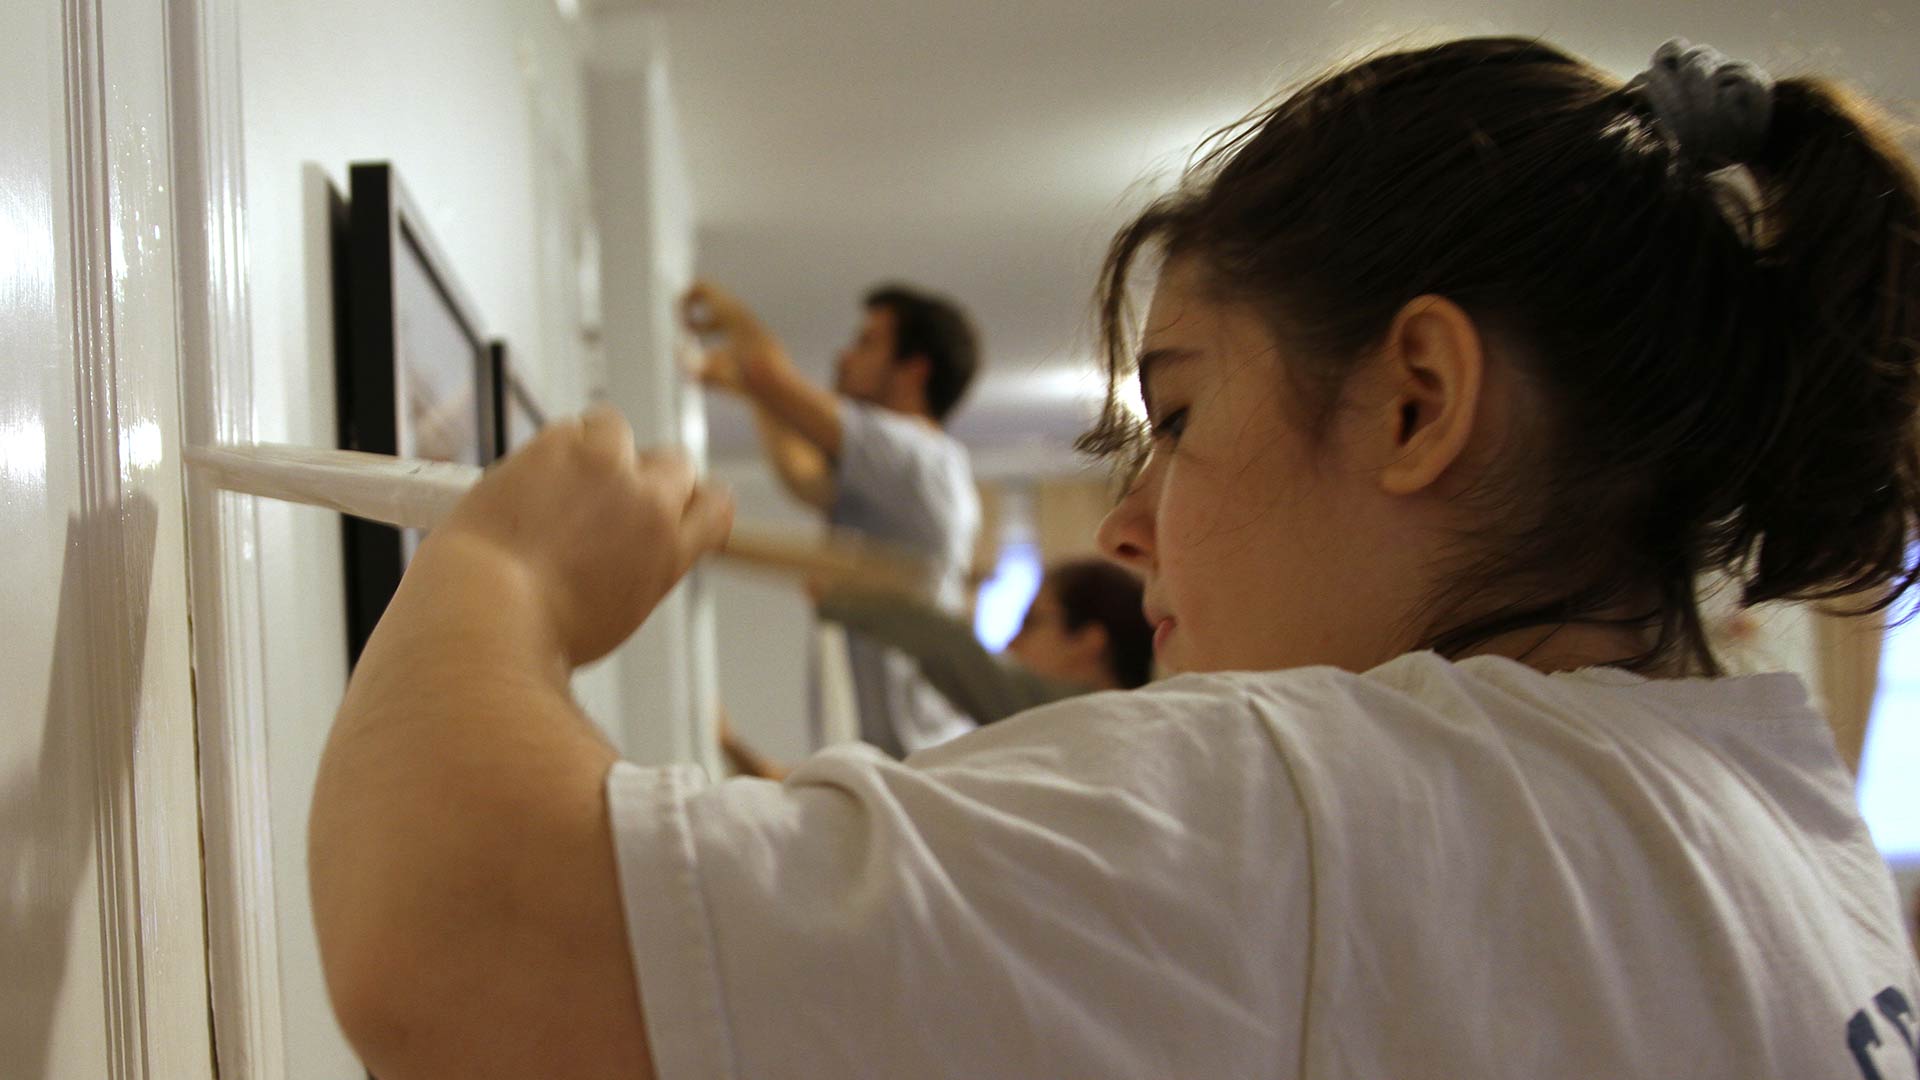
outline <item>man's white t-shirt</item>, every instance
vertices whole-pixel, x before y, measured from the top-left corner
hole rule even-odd
[[[1919,978],[1889,875],[1869,840],[1828,732],[1792,675],[1654,682],[1606,669],[1549,676],[1496,657],[1451,663],[1429,653],[1406,656],[1361,676],[1328,669],[1180,677],[1136,692],[1090,695],[1034,710],[900,763],[862,747],[834,748],[801,764],[784,784],[740,779],[709,786],[696,770],[614,767],[609,794],[630,937],[656,1069],[665,1080],[700,1077],[1533,1078],[1546,1077],[1913,1080]]]
[[[930,560],[936,579],[929,583],[933,603],[951,614],[964,610],[966,576],[980,527],[981,511],[966,448],[938,428],[900,413],[843,398],[840,409],[842,440],[836,464],[836,494],[828,522],[914,552]],[[896,757],[939,744],[971,730],[976,725],[922,679],[914,659],[851,631],[847,633],[847,651],[862,739]]]

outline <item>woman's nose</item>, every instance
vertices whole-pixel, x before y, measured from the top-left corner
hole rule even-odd
[[[1145,571],[1151,567],[1154,550],[1153,538],[1154,502],[1148,477],[1143,475],[1131,486],[1126,494],[1104,518],[1096,534],[1097,545],[1110,558],[1136,571]]]

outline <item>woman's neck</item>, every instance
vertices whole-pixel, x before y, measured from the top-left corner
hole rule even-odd
[[[1461,653],[1460,658],[1478,655],[1503,656],[1548,674],[1585,668],[1623,665],[1644,657],[1653,642],[1647,629],[1599,623],[1564,623],[1512,631],[1492,638]],[[1671,677],[1681,672],[1655,669],[1641,672],[1652,677]]]

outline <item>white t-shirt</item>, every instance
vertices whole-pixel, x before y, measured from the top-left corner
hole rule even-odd
[[[842,443],[836,466],[836,499],[828,514],[830,523],[918,553],[932,561],[936,580],[930,583],[933,602],[951,614],[964,610],[965,577],[980,527],[981,511],[966,448],[944,432],[900,413],[843,398],[841,402]],[[931,747],[970,731],[975,725],[925,682],[912,658],[853,632],[847,633],[848,652],[862,739],[896,756]]]
[[[631,940],[656,1067],[665,1080],[700,1077],[1533,1078],[1545,1077],[1912,1080],[1919,979],[1887,871],[1870,843],[1828,733],[1793,676],[1652,682],[1610,670],[1544,676],[1511,661],[1411,654],[1361,676],[1326,669],[1181,677],[1135,692],[1083,696],[1026,713],[899,764],[865,748],[832,749],[801,764],[784,784],[741,779],[708,786],[696,770],[615,766],[609,792]]]

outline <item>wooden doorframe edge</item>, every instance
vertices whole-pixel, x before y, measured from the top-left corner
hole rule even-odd
[[[185,485],[191,604],[211,1017],[218,1073],[224,1080],[283,1080],[286,1069],[267,753],[268,729],[258,520],[254,500],[225,497],[188,477]],[[187,445],[254,440],[254,381],[250,321],[238,0],[171,0],[167,5],[167,69],[178,299],[182,429]]]

